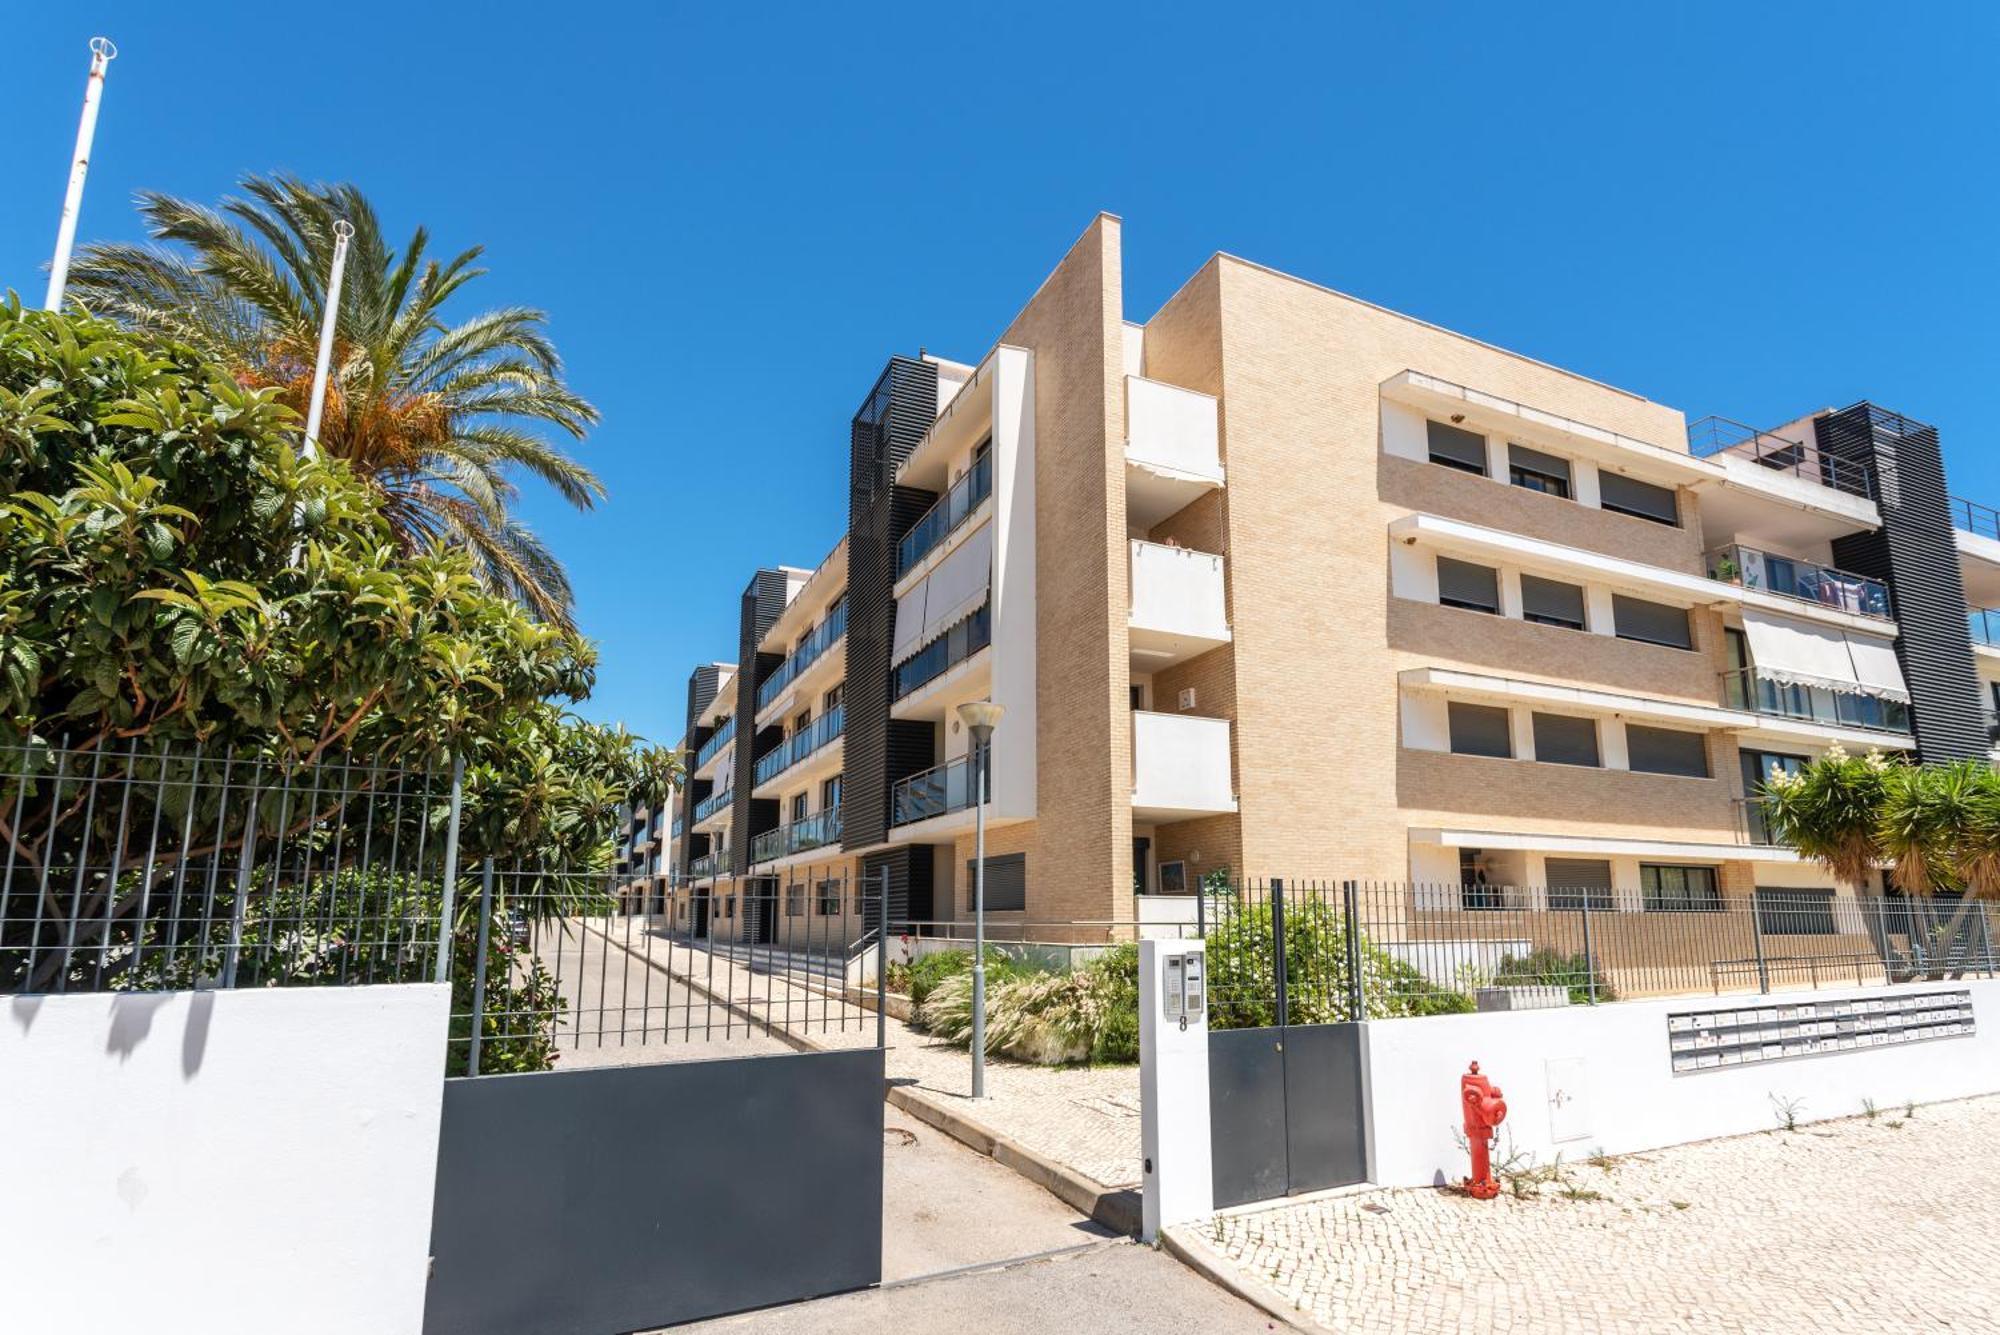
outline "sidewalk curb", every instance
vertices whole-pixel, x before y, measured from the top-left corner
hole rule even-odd
[[[1031,1150],[925,1094],[907,1086],[891,1084],[885,1092],[886,1101],[1048,1191],[1094,1221],[1121,1234],[1136,1238],[1141,1228],[1141,1200],[1137,1188],[1112,1188]]]
[[[1289,1303],[1272,1288],[1245,1274],[1234,1264],[1213,1251],[1194,1234],[1191,1227],[1183,1225],[1161,1230],[1159,1241],[1162,1249],[1209,1282],[1247,1302],[1292,1331],[1315,1333],[1326,1330]]]

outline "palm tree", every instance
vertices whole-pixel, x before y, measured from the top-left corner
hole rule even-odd
[[[144,331],[183,342],[231,367],[246,384],[281,387],[285,401],[305,415],[337,219],[354,228],[342,290],[321,446],[375,486],[388,518],[408,548],[440,541],[467,549],[487,586],[511,594],[543,618],[568,624],[572,590],[562,567],[545,545],[510,513],[517,469],[543,480],[581,510],[605,495],[597,476],[536,430],[551,425],[576,440],[599,418],[596,408],[568,388],[540,310],[508,306],[448,324],[440,309],[459,289],[482,274],[477,246],[443,262],[426,256],[429,234],[419,226],[399,254],[388,247],[373,207],[352,184],[309,185],[290,177],[249,177],[240,183],[248,198],[227,198],[218,210],[150,191],[138,203],[155,243],[90,245],[76,258],[70,289],[86,306]]]
[[[1828,870],[1836,880],[1860,890],[1884,855],[1880,819],[1891,767],[1878,756],[1852,757],[1836,745],[1819,759],[1790,775],[1776,768],[1757,792],[1772,838]]]

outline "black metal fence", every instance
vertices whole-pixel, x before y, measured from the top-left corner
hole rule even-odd
[[[462,916],[455,934],[453,1015],[449,1068],[454,1074],[481,1074],[700,1057],[717,1048],[881,1045],[885,1039],[886,937],[879,930],[883,882],[855,875],[847,864],[798,866],[771,876],[724,878],[687,885],[497,867],[487,862],[461,881]]]
[[[0,994],[414,981],[439,978],[458,785],[450,769],[408,770],[332,755],[292,764],[233,749],[127,743],[74,747],[31,742],[0,747]]]
[[[1206,940],[1213,1025],[1225,1028],[1448,1014],[1486,1008],[1602,1003],[1648,997],[1888,984],[1996,973],[1997,906],[1952,898],[1850,897],[1815,890],[1759,890],[1749,898],[1725,898],[1706,880],[1627,890],[1604,887],[1536,887],[1274,879],[1207,888],[1196,900],[1196,932]]]

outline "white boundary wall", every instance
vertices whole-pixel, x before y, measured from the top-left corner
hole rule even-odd
[[[0,1250],[8,1277],[0,1306],[7,1329],[144,1331],[151,1335],[330,1334],[417,1335],[423,1319],[450,990],[441,984],[8,998],[0,1033]]]
[[[1367,1027],[1370,1180],[1384,1186],[1434,1185],[1466,1177],[1469,1160],[1453,1133],[1460,1129],[1459,1079],[1473,1059],[1503,1092],[1509,1111],[1498,1146],[1531,1153],[1536,1164],[1582,1159],[1598,1149],[1615,1154],[1772,1129],[1779,1123],[1773,1097],[1796,1101],[1801,1122],[1859,1114],[1867,1097],[1883,1108],[2000,1092],[2000,981],[1971,979],[1889,988],[1779,992],[1767,997],[1732,995],[1372,1022]],[[1792,1005],[1939,991],[1971,992],[1976,1034],[1673,1074],[1669,1052],[1668,1015],[1747,1006]]]

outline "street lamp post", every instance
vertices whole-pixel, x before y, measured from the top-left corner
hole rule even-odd
[[[975,836],[975,947],[972,966],[972,1055],[971,1098],[985,1098],[985,1010],[984,926],[986,865],[985,850],[985,813],[990,739],[1005,710],[991,701],[973,701],[958,705],[958,715],[974,739],[973,764],[976,775]]]

